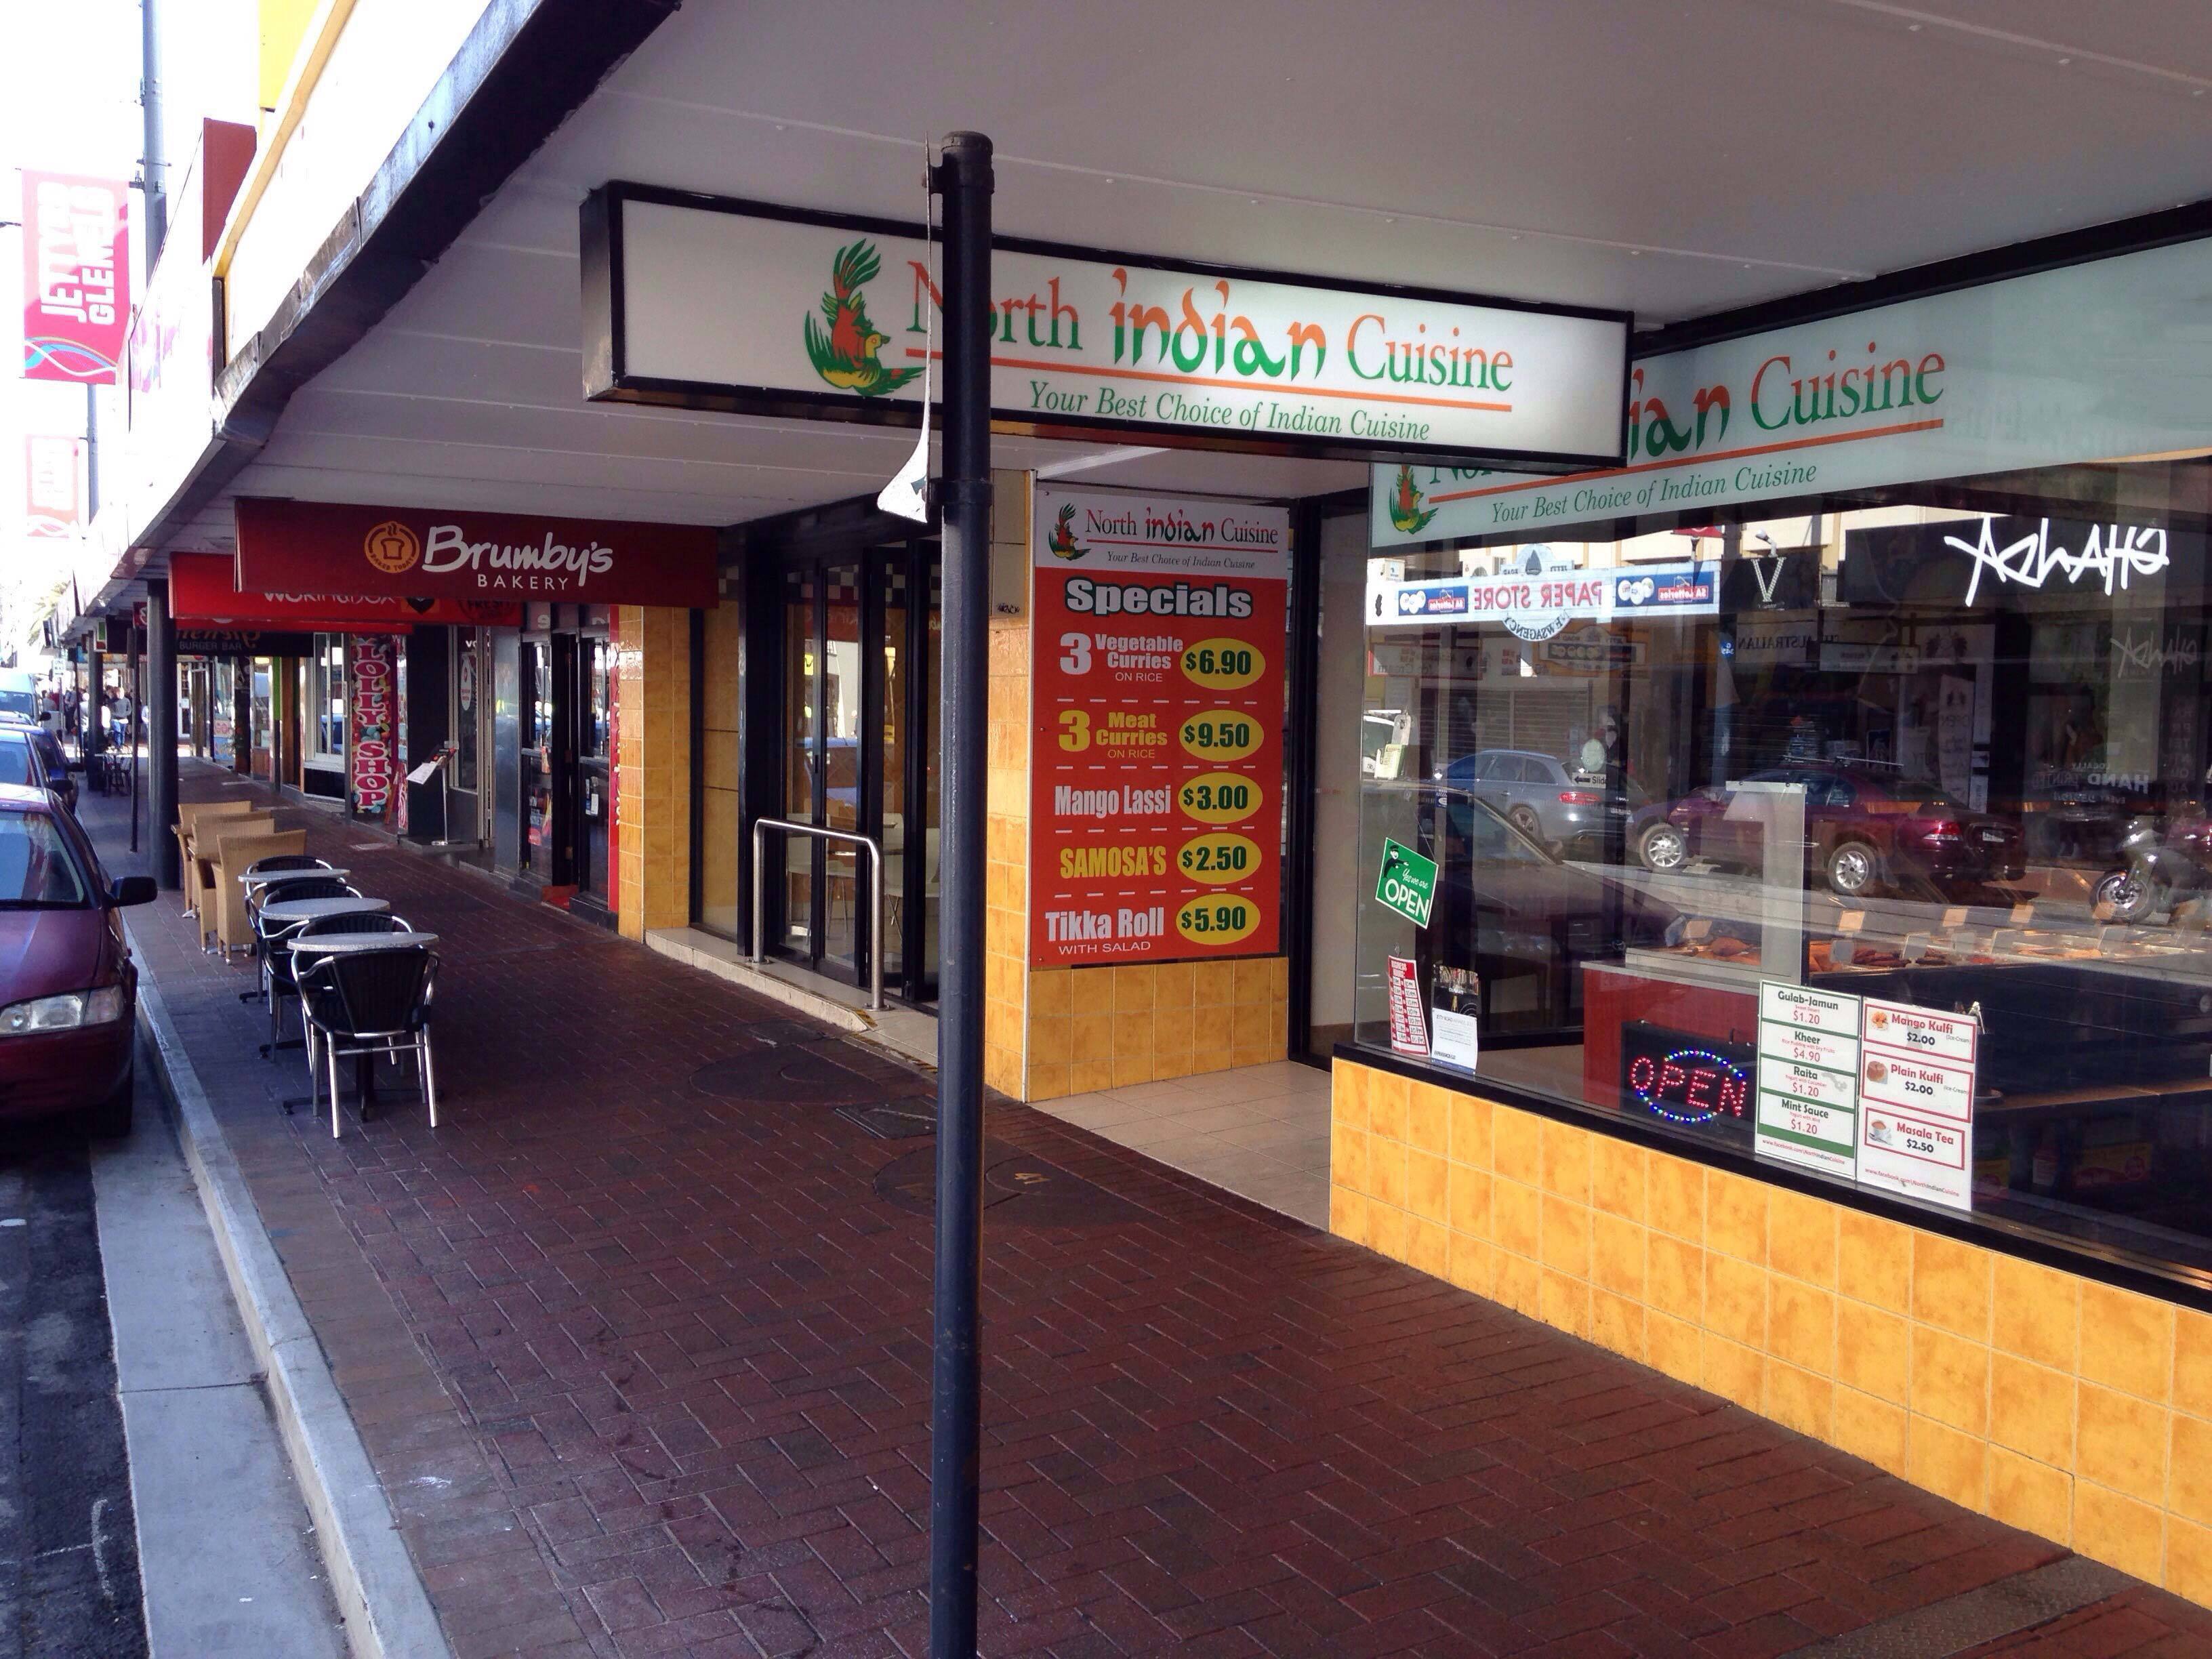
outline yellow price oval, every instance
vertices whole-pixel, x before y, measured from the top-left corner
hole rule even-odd
[[[1260,924],[1259,905],[1243,896],[1216,894],[1188,900],[1176,912],[1176,927],[1184,938],[1195,944],[1209,945],[1233,943],[1251,934]]]
[[[1185,877],[1206,885],[1221,886],[1250,878],[1259,872],[1264,856],[1257,844],[1243,836],[1223,830],[1200,835],[1184,844],[1177,856],[1177,867]]]
[[[1262,791],[1256,781],[1231,772],[1206,772],[1186,780],[1177,789],[1177,802],[1185,816],[1199,823],[1222,824],[1239,823],[1253,815],[1262,805]]]
[[[1188,644],[1182,652],[1182,670],[1194,684],[1208,689],[1228,690],[1240,690],[1255,683],[1266,671],[1264,653],[1257,646],[1232,638],[1212,638]]]
[[[1186,752],[1200,760],[1238,760],[1254,754],[1262,744],[1263,734],[1257,717],[1229,710],[1212,710],[1191,715],[1182,722],[1179,731],[1180,741]]]

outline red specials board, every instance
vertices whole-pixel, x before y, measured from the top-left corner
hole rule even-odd
[[[1288,513],[1279,508],[1212,501],[1039,488],[1035,500],[1030,962],[1042,967],[1274,954],[1278,949]]]
[[[712,608],[717,605],[716,532],[712,527],[552,518],[486,512],[240,498],[235,501],[238,586],[253,591],[453,600],[549,600],[586,604]]]

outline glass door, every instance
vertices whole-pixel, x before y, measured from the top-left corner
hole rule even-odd
[[[525,639],[520,646],[520,676],[522,697],[520,768],[524,814],[521,868],[544,880],[551,881],[555,847],[553,816],[554,711],[550,641]]]
[[[770,838],[763,850],[782,878],[769,897],[766,932],[786,954],[857,987],[869,982],[872,951],[883,950],[885,990],[920,1002],[934,995],[938,864],[937,758],[928,736],[938,685],[939,582],[935,542],[883,546],[824,561],[791,562],[781,574],[783,604],[779,722],[784,738],[782,817],[874,839],[883,854],[883,940],[870,937],[876,903],[870,860],[858,845],[794,835]]]
[[[613,811],[611,765],[615,690],[615,653],[611,641],[603,634],[586,634],[577,639],[578,708],[580,716],[577,762],[574,770],[575,819],[578,828],[574,879],[580,890],[605,901],[610,894],[608,861],[609,830]]]
[[[452,634],[453,653],[449,678],[450,702],[448,727],[454,750],[445,765],[446,788],[444,836],[450,842],[465,842],[482,839],[481,758],[484,749],[480,724],[484,700],[480,694],[483,666],[479,659],[483,629],[456,628]]]

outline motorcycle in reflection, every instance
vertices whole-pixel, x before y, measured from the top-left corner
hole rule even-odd
[[[2212,892],[2212,818],[2199,814],[2177,818],[2163,827],[2155,817],[2136,817],[2123,826],[2117,852],[2122,862],[2100,878],[2092,893],[2093,913],[2098,919],[2123,923],[2139,923]]]

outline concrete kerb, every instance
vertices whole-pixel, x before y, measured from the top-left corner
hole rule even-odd
[[[158,989],[142,974],[138,988],[138,1012],[253,1352],[264,1370],[276,1420],[305,1503],[316,1526],[334,1598],[345,1622],[349,1646],[361,1659],[452,1659],[452,1650],[322,1351],[294,1291]]]

